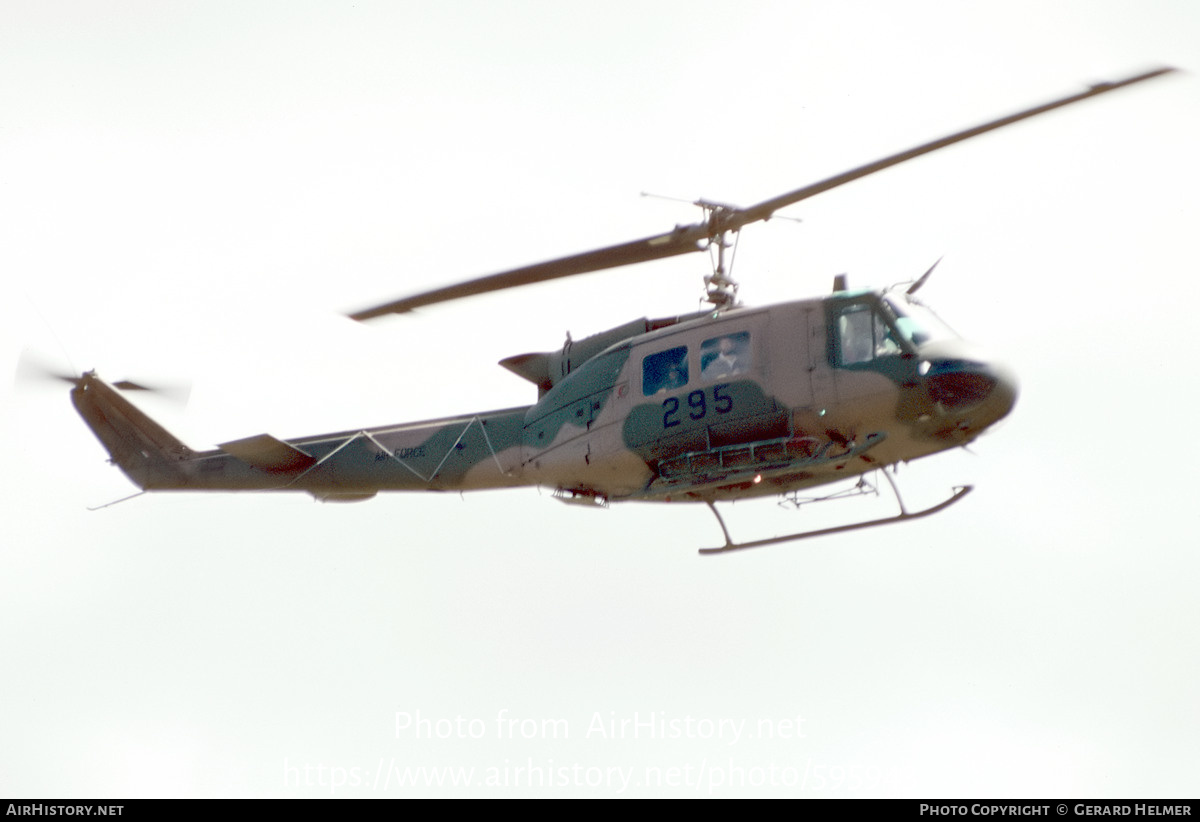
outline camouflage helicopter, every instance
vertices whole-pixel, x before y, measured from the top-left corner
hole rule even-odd
[[[72,402],[120,469],[142,490],[303,491],[322,501],[365,501],[381,491],[461,491],[535,485],[551,487],[563,501],[592,505],[623,501],[703,502],[718,519],[726,544],[701,552],[721,552],[910,520],[933,514],[961,500],[972,488],[963,485],[936,506],[909,513],[887,468],[969,443],[1012,410],[1017,394],[1016,377],[1002,365],[962,339],[914,297],[934,268],[904,289],[850,291],[841,277],[827,296],[755,308],[739,304],[724,256],[741,227],[771,218],[779,209],[918,156],[1034,116],[1169,73],[1172,68],[1159,68],[1016,113],[915,147],[745,208],[699,200],[705,219],[657,235],[496,274],[357,311],[351,317],[362,320],[492,291],[710,249],[716,252],[713,272],[705,278],[708,309],[675,317],[635,320],[553,350],[507,357],[499,363],[537,387],[538,400],[527,406],[283,440],[266,433],[220,444],[215,450],[193,451],[115,391],[141,385],[105,382],[92,372],[70,377]],[[716,502],[785,495],[880,470],[894,491],[900,510],[895,516],[746,542],[732,540]]]

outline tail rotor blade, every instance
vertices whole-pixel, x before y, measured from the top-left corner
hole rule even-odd
[[[79,384],[80,377],[75,374],[64,372],[49,365],[42,359],[28,349],[24,349],[19,358],[15,374],[15,382],[28,384],[33,383],[47,383],[53,381],[59,381],[77,385]]]
[[[79,387],[87,377],[95,372],[76,374],[64,372],[47,364],[41,357],[26,349],[20,356],[15,374],[16,382],[28,384],[61,382]],[[180,404],[186,404],[190,396],[191,386],[187,383],[162,383],[143,381],[126,380],[111,382],[112,387],[125,391],[140,391],[156,395]]]

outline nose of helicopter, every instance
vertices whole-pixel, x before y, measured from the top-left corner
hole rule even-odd
[[[973,348],[935,348],[925,352],[920,370],[931,399],[935,402],[944,421],[951,422],[954,428],[968,434],[978,433],[1008,415],[1014,406],[1018,393],[1018,381],[1014,371],[1007,365]]]
[[[993,403],[996,414],[995,420],[999,420],[1008,415],[1014,406],[1019,392],[1019,383],[1015,372],[1005,363],[994,363],[992,367],[996,375],[997,383],[994,393]]]

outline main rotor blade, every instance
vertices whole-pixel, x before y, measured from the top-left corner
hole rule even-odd
[[[702,222],[676,227],[672,232],[518,268],[422,293],[358,311],[349,315],[352,319],[365,320],[391,313],[404,313],[423,306],[503,289],[700,251],[708,247],[708,241],[727,231],[736,231],[748,224],[769,219],[778,210],[818,194],[914,158],[996,129],[1096,96],[1173,72],[1174,68],[1163,67],[1119,81],[1095,83],[1083,92],[1003,117],[897,153],[745,208],[698,202],[709,210],[710,218]]]
[[[1163,67],[1120,81],[1094,83],[1087,91],[1006,116],[900,152],[749,207],[735,210],[725,215],[719,227],[735,231],[748,223],[769,219],[775,211],[823,192],[914,158],[985,133],[1052,110],[1173,72],[1174,67]]]
[[[488,292],[585,273],[612,268],[704,250],[707,232],[702,225],[680,227],[672,232],[518,268],[422,293],[358,311],[349,315],[353,319],[362,321],[391,313],[404,313],[423,306]]]

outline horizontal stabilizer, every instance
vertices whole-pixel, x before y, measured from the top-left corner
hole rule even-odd
[[[313,456],[266,433],[251,437],[220,444],[219,448],[253,467],[273,473],[288,473],[297,472],[308,468],[318,462]]]
[[[552,387],[553,383],[550,370],[551,353],[529,353],[528,354],[514,355],[499,361],[500,365],[538,386],[539,390],[544,393]]]

